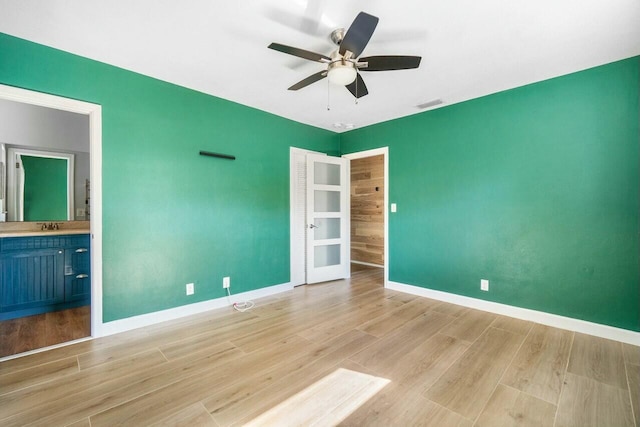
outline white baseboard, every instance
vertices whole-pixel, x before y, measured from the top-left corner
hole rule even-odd
[[[493,313],[533,322],[562,329],[573,331],[635,345],[640,345],[640,332],[633,331],[562,316],[534,310],[478,299],[401,283],[388,281],[386,288],[393,290],[442,301]]]
[[[160,311],[108,322],[101,325],[100,330],[95,332],[93,338],[110,335],[159,323],[209,311],[215,309],[230,306],[227,296]],[[237,294],[231,295],[231,301],[236,302],[256,299],[284,292],[293,289],[293,286],[289,283],[271,286]]]

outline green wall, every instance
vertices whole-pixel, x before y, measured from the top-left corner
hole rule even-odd
[[[284,119],[267,113],[0,33],[0,83],[85,101],[101,105],[103,124],[103,320],[109,321],[224,296],[221,277],[231,276],[232,291],[236,293],[289,282],[289,145],[337,154],[339,147],[339,135]],[[232,161],[199,156],[200,150],[233,154],[238,160]],[[185,296],[185,283],[195,282],[195,296]]]
[[[24,187],[23,216],[25,221],[38,221],[67,220],[67,194],[68,190],[67,179],[67,160],[23,155],[21,157],[24,170]]]
[[[223,296],[221,279],[229,275],[234,293],[289,282],[289,210],[288,147],[295,146],[336,154],[388,146],[390,154],[390,201],[398,204],[398,212],[390,216],[390,280],[640,331],[639,296],[639,59],[635,58],[339,135],[283,119],[263,112],[60,51],[0,34],[0,83],[96,103],[103,107],[103,265],[104,321],[114,320]],[[236,161],[200,157],[199,149],[236,155]],[[185,297],[184,283],[196,282],[196,295]],[[492,281],[489,294],[478,290],[481,277]]]
[[[341,151],[347,153],[385,146],[389,146],[389,202],[397,203],[398,211],[389,217],[389,278],[393,281],[533,309],[636,331],[640,330],[639,296],[639,58],[630,59],[342,134]],[[490,279],[490,293],[480,291],[480,278]]]

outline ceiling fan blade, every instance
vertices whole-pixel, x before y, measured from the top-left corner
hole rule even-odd
[[[307,59],[312,61],[323,62],[322,60],[331,61],[331,58],[324,55],[309,51],[289,46],[276,43],[271,43],[268,48],[302,58]]]
[[[360,98],[367,95],[368,91],[363,79],[359,73],[355,81],[345,86],[352,94],[355,98]]]
[[[290,87],[287,89],[293,91],[298,90],[318,81],[326,77],[328,73],[325,69],[308,77],[304,79]]]
[[[368,43],[380,19],[361,11],[356,17],[352,24],[347,31],[340,45],[339,52],[343,56],[347,50],[353,53],[353,58],[357,58],[362,52]]]
[[[369,64],[365,67],[359,67],[359,71],[386,71],[391,70],[414,69],[419,67],[422,58],[418,56],[370,56],[372,57],[361,58],[357,61],[362,62],[366,62]]]

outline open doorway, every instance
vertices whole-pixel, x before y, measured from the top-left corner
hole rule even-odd
[[[100,335],[102,323],[101,202],[101,106],[17,88],[0,85],[1,112],[6,123],[13,127],[5,127],[0,142],[6,144],[8,150],[0,168],[2,175],[0,197],[1,211],[11,211],[11,200],[15,203],[14,212],[33,212],[33,215],[9,215],[1,218],[0,227],[2,266],[0,273],[1,288],[0,315],[3,346],[0,352],[0,360],[67,343]],[[50,213],[51,199],[37,205],[33,199],[34,193],[6,187],[11,184],[7,178],[7,162],[19,170],[25,184],[38,177],[37,173],[50,166],[35,162],[25,164],[24,159],[66,158],[65,173],[59,175],[66,187],[60,209],[65,212],[59,215]],[[16,194],[24,194],[24,205],[16,203]],[[25,292],[15,292],[15,284],[24,285]],[[73,130],[84,129],[82,139]],[[62,119],[62,123],[55,124],[56,117]],[[19,125],[28,130],[20,133]],[[46,191],[47,198],[55,192]],[[50,131],[53,125],[59,132]],[[8,190],[15,190],[11,198]],[[35,209],[40,206],[48,209]]]
[[[350,185],[351,261],[351,272],[366,270],[383,270],[384,286],[386,287],[388,279],[388,147],[343,155],[350,161],[351,178]]]

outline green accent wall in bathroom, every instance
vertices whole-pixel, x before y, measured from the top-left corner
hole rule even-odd
[[[389,146],[389,203],[397,203],[397,213],[389,213],[389,280],[546,312],[637,331],[640,330],[639,209],[639,61],[637,57],[342,134],[341,151],[347,153]],[[490,279],[490,292],[480,291],[480,279]]]
[[[221,278],[231,276],[233,293],[246,291],[289,282],[289,146],[295,146],[336,155],[339,150],[339,135],[191,90],[0,33],[0,83],[102,105],[103,143],[103,318],[106,322],[224,296]],[[200,156],[200,150],[232,154],[238,158],[233,161]],[[185,284],[195,282],[195,295],[185,296]]]

